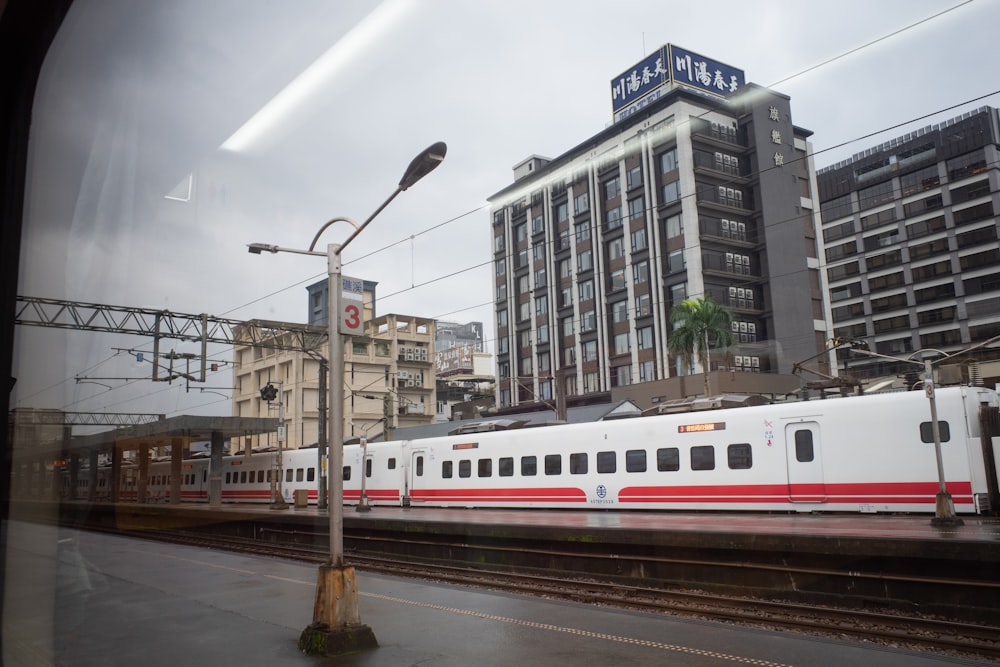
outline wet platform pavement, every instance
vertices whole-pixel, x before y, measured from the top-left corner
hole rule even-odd
[[[300,654],[296,645],[299,634],[311,621],[317,567],[311,565],[24,523],[9,523],[3,645],[4,665],[120,665],[154,667],[161,665],[298,665],[391,666],[590,665],[868,665],[920,667],[985,664],[966,660],[711,622],[608,609],[358,572],[362,621],[372,627],[380,645],[376,650],[335,658],[319,658]]]

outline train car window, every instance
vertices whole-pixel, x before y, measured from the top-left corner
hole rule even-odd
[[[482,478],[491,477],[492,475],[492,460],[487,458],[485,459],[478,459],[478,477]]]
[[[932,422],[921,422],[920,427],[921,441],[924,443],[934,443],[933,430]],[[950,429],[948,421],[938,421],[939,429],[940,442],[944,443],[950,441]]]
[[[247,471],[241,471],[240,475],[240,479],[241,483],[247,483]]]
[[[269,483],[271,483],[273,479],[273,471],[269,469],[267,471],[267,480],[265,480]]]
[[[814,450],[812,432],[811,430],[797,430],[794,435],[796,458],[797,462],[812,462],[814,459]]]
[[[570,455],[570,474],[586,474],[588,471],[588,456],[584,453],[575,453]]]
[[[657,469],[659,472],[672,471],[679,471],[679,449],[673,447],[669,448],[659,448],[657,451]]]
[[[443,461],[442,464],[442,478],[449,479],[453,477],[453,461]]]
[[[693,446],[690,452],[691,470],[715,470],[715,451],[713,446]]]
[[[225,476],[225,482],[226,484],[230,484],[231,482],[231,472],[227,472]]]
[[[304,469],[302,468],[297,468],[296,471],[296,482],[300,482],[304,481]]]
[[[546,455],[544,460],[545,475],[558,475],[562,474],[562,466],[561,455],[554,454],[552,455]]]
[[[752,453],[750,444],[746,443],[740,443],[736,444],[730,444],[727,449],[728,464],[730,469],[750,469],[752,466]]]
[[[501,457],[498,462],[498,474],[502,477],[513,476],[514,472],[514,461],[513,457]]]
[[[202,483],[207,482],[208,476],[208,470],[206,469],[207,470],[203,470],[203,472]]]
[[[645,472],[647,469],[647,456],[645,450],[626,450],[626,471],[632,473]]]
[[[615,473],[617,470],[616,452],[612,451],[597,452],[597,473]]]
[[[394,470],[396,467],[396,458],[392,457],[388,459],[387,465],[387,469],[390,470]]]
[[[307,481],[311,482],[316,480],[315,479],[315,468],[311,467],[307,469]]]
[[[471,477],[471,460],[465,459],[467,460],[459,460],[459,478],[466,478]]]
[[[521,476],[533,476],[537,475],[537,456],[525,456],[521,458]]]
[[[344,466],[342,474],[343,481],[349,481],[351,478],[351,466]]]
[[[366,478],[372,478],[372,467],[373,462],[371,458],[365,459],[365,474],[364,472]]]
[[[419,476],[423,476],[424,472],[424,456],[416,456],[416,474],[419,478]]]
[[[288,482],[292,482],[293,480],[294,470],[290,468],[285,471],[285,481]]]

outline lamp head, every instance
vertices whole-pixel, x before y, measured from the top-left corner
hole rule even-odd
[[[447,148],[445,142],[437,142],[423,151],[423,152],[414,158],[408,166],[398,186],[401,191],[406,190],[437,167],[443,160],[446,154]]]
[[[278,247],[279,246],[259,243],[252,243],[247,245],[249,254],[260,254],[264,251],[272,253],[278,253]]]

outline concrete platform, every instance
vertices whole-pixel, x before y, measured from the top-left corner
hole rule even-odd
[[[378,667],[420,666],[497,666],[674,665],[839,666],[845,664],[918,667],[984,664],[879,647],[649,614],[614,610],[359,573],[361,619],[373,628],[380,648],[337,659],[308,657],[295,648],[300,631],[310,622],[317,571],[312,566],[18,522],[7,523],[8,542],[2,651],[4,665],[114,665],[151,667],[185,665],[328,665]]]

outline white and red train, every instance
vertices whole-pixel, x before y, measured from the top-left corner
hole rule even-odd
[[[363,476],[369,505],[586,509],[703,510],[878,512],[934,512],[939,483],[928,397],[921,391],[768,405],[369,444],[365,454],[359,444],[344,447],[344,504],[359,503]],[[998,395],[993,390],[976,387],[938,388],[936,398],[944,477],[958,513],[995,514],[1000,507],[998,486],[1000,442],[997,431]],[[221,494],[223,502],[271,502],[278,454],[224,457]],[[289,503],[297,489],[306,489],[310,504],[317,501],[318,472],[316,449],[289,451],[282,456],[282,492]],[[208,501],[209,458],[183,461],[182,501]],[[147,498],[166,501],[170,492],[170,462],[149,464]],[[136,466],[122,467],[119,500],[136,500]],[[110,496],[109,472],[102,468],[98,499]]]

